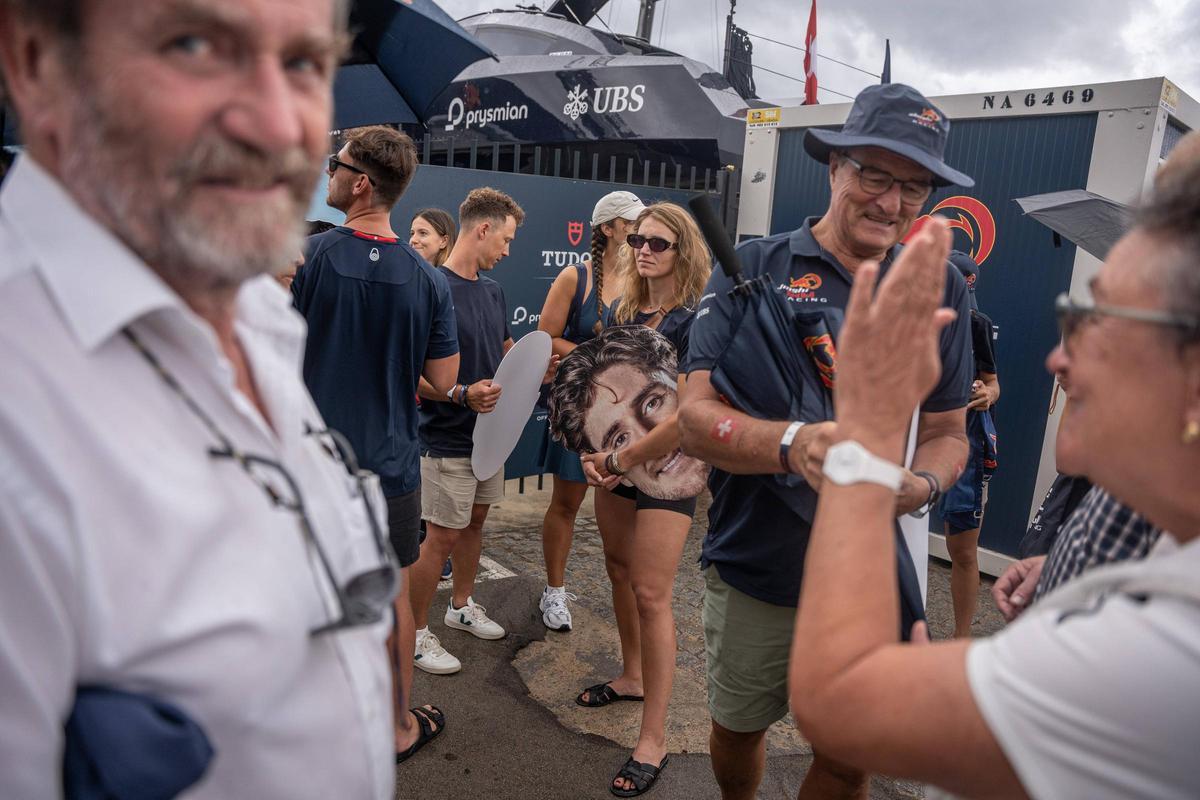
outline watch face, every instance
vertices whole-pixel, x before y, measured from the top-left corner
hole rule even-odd
[[[829,475],[835,482],[842,483],[853,479],[863,461],[863,451],[852,443],[844,443],[833,448],[829,451],[827,459],[828,465],[827,470]]]

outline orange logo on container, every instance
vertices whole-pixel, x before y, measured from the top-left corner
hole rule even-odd
[[[832,391],[835,387],[837,354],[834,343],[830,334],[826,333],[818,336],[812,336],[804,338],[803,343],[817,367],[823,384]]]
[[[582,222],[576,221],[568,221],[567,226],[567,235],[569,243],[573,246],[578,246],[582,240],[584,227]]]
[[[902,241],[906,242],[916,235],[932,214],[942,211],[947,211],[946,215],[950,229],[963,231],[970,242],[969,254],[978,265],[982,265],[991,254],[995,246],[997,233],[995,220],[989,208],[980,200],[966,196],[953,196],[944,199],[931,209],[930,213],[915,220],[909,232]],[[951,217],[951,210],[957,211],[956,218]]]

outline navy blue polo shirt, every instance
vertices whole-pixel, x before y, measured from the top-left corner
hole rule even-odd
[[[438,269],[447,281],[453,298],[460,352],[460,367],[457,382],[466,385],[480,380],[493,378],[504,354],[504,342],[511,338],[507,322],[508,318],[504,293],[500,284],[481,273],[476,280],[467,280],[443,265]],[[473,434],[477,413],[465,407],[448,402],[422,401],[420,413],[420,437],[422,453],[435,457],[470,457],[473,447]]]
[[[361,465],[379,474],[384,495],[393,496],[415,491],[420,485],[416,391],[425,360],[452,357],[458,350],[454,311],[448,281],[404,242],[339,227],[308,238],[304,263],[292,283],[293,303],[309,323],[303,370],[305,382],[327,424],[347,437]]]
[[[811,524],[787,508],[759,478],[713,469],[708,483],[714,499],[708,513],[709,529],[702,547],[701,565],[714,564],[724,582],[750,596],[773,605],[794,606],[798,603],[803,565]],[[853,277],[833,255],[820,246],[811,233],[811,226],[820,219],[812,216],[796,231],[748,241],[736,248],[748,279],[767,273],[777,292],[796,310],[831,307],[845,309]],[[938,385],[921,406],[923,412],[943,412],[963,407],[967,403],[974,374],[966,283],[956,269],[948,264],[944,305],[958,310],[958,319],[942,331],[940,345],[943,369]],[[719,269],[714,269],[692,325],[687,371],[712,370],[731,335],[731,280]],[[895,247],[880,267],[884,274],[900,250]],[[803,483],[793,491],[812,492]]]

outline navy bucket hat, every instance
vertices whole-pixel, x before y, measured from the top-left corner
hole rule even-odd
[[[871,85],[861,91],[855,99],[846,122],[840,131],[812,128],[807,130],[803,141],[806,152],[820,162],[828,164],[831,151],[859,147],[880,147],[908,159],[931,171],[935,186],[957,185],[966,188],[975,186],[972,178],[948,166],[943,159],[950,128],[950,122],[941,111],[915,89],[903,84]]]

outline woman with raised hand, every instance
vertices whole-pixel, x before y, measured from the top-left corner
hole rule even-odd
[[[553,353],[563,358],[578,345],[596,335],[602,328],[602,318],[609,305],[622,294],[623,278],[619,269],[619,252],[632,228],[632,223],[646,207],[635,195],[625,190],[606,194],[595,205],[591,219],[590,259],[565,267],[553,282],[542,309],[538,328],[553,337]],[[544,517],[542,535],[547,584],[538,603],[545,626],[551,630],[568,631],[573,627],[568,601],[576,598],[565,589],[565,570],[578,511],[586,495],[587,484],[578,455],[554,441],[548,430],[543,444],[542,473],[552,473],[553,487],[551,501]]]
[[[1162,183],[1132,229],[1116,244],[1082,296],[1056,299],[1063,339],[1046,361],[1072,402],[1058,433],[1059,454],[1164,531],[1146,559],[1096,568],[1051,592],[1000,633],[985,640],[900,644],[893,558],[894,481],[911,410],[938,376],[936,339],[947,312],[938,308],[949,236],[943,221],[924,227],[873,293],[876,266],[858,271],[838,346],[837,437],[824,462],[825,478],[810,541],[790,663],[790,701],[799,728],[819,751],[860,770],[925,781],[963,797],[1193,798],[1200,786],[1200,384],[1200,160],[1193,159]]]
[[[605,316],[609,326],[642,326],[658,331],[654,339],[671,352],[674,386],[662,387],[654,377],[665,371],[659,359],[639,355],[626,364],[605,365],[604,352],[598,352],[591,370],[590,415],[578,425],[564,424],[562,429],[578,428],[577,443],[590,481],[597,485],[596,508],[622,651],[623,672],[617,679],[584,689],[576,701],[585,706],[604,705],[616,699],[644,699],[638,742],[609,787],[614,796],[639,796],[652,786],[667,763],[665,728],[676,658],[676,632],[672,609],[673,586],[685,540],[696,509],[696,496],[704,489],[708,466],[681,453],[677,415],[677,391],[682,391],[690,330],[697,305],[710,274],[712,258],[696,224],[686,209],[672,203],[655,203],[640,214],[627,241],[633,261],[620,302]],[[569,385],[569,374],[555,386],[555,409]],[[635,349],[651,355],[656,348],[649,344]],[[625,475],[635,486],[622,485]]]

